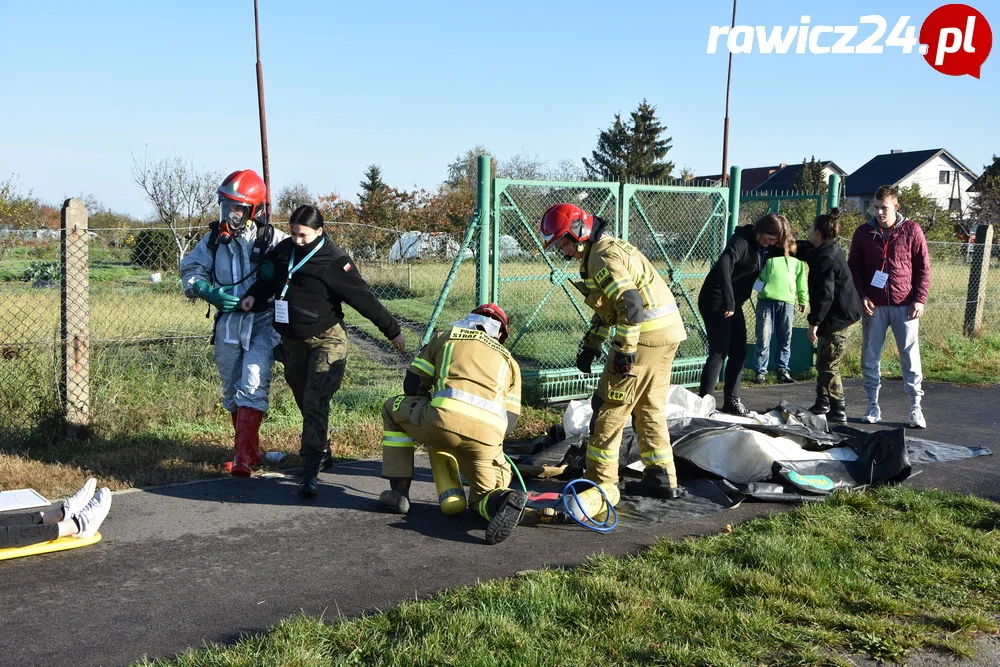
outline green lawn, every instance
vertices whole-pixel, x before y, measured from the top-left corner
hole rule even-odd
[[[529,572],[519,577],[446,591],[429,600],[404,602],[383,612],[354,619],[322,619],[302,616],[282,621],[267,634],[242,638],[236,645],[193,648],[173,660],[141,661],[139,665],[401,665],[669,665],[679,667],[728,667],[764,665],[850,665],[846,656],[856,652],[883,661],[900,661],[911,649],[932,648],[959,656],[969,655],[975,633],[1000,631],[997,614],[1000,603],[1000,510],[995,503],[978,498],[892,487],[861,493],[839,493],[826,501],[737,527],[732,533],[677,542],[661,541],[645,552],[630,558],[593,557],[577,569]]]

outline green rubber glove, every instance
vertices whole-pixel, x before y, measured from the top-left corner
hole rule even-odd
[[[231,287],[221,287],[213,288],[206,280],[199,280],[194,285],[193,289],[196,295],[213,305],[223,312],[233,312],[239,308],[240,300],[239,298],[231,294]]]

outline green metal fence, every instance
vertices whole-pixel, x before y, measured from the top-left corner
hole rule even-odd
[[[635,244],[653,263],[670,286],[681,309],[688,335],[676,358],[672,382],[696,386],[707,354],[707,338],[696,305],[697,290],[728,239],[727,223],[731,215],[738,214],[738,200],[734,200],[729,188],[670,185],[623,184],[618,182],[557,182],[496,179],[479,187],[480,198],[489,192],[489,206],[479,205],[462,248],[478,234],[477,276],[490,275],[488,287],[477,280],[477,297],[480,302],[497,301],[509,314],[512,332],[508,346],[521,365],[528,393],[538,400],[557,401],[591,395],[599,374],[581,374],[574,366],[579,342],[589,325],[592,313],[571,281],[579,279],[579,262],[543,250],[537,224],[545,210],[553,204],[570,201],[611,222],[611,232]],[[450,279],[443,289],[424,339],[428,338],[437,323],[455,320],[463,314],[451,295],[462,287]],[[458,253],[451,274],[458,275],[467,253]],[[489,174],[489,162],[480,165],[481,173]]]

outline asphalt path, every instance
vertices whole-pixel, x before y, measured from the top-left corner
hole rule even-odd
[[[437,509],[432,479],[424,461],[412,490],[413,507],[406,517],[378,512],[376,499],[385,486],[376,460],[343,462],[321,476],[320,497],[306,504],[296,495],[296,479],[229,478],[117,493],[99,544],[77,550],[0,562],[0,665],[125,665],[145,655],[166,657],[206,642],[234,642],[242,633],[258,633],[299,612],[331,618],[350,617],[481,580],[508,577],[527,570],[578,565],[592,554],[626,555],[640,551],[656,540],[718,533],[727,526],[790,508],[786,505],[747,502],[735,508],[672,523],[623,522],[613,533],[603,535],[574,526],[521,527],[503,544],[489,547],[483,541],[484,522],[472,515],[446,518]],[[948,443],[997,448],[1000,428],[1000,386],[978,389],[926,382],[924,408],[929,428],[913,434]],[[908,485],[982,495],[1000,502],[996,481],[1000,469],[1000,457],[991,456],[917,467]],[[766,410],[783,399],[809,406],[814,395],[814,384],[802,384],[745,388],[743,400],[751,409]],[[882,405],[886,423],[871,428],[899,426],[907,420],[907,401],[899,380],[884,385]],[[860,381],[847,381],[848,412],[855,427],[865,406]]]

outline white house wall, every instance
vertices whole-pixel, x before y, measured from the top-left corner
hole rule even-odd
[[[952,197],[959,199],[963,210],[968,206],[970,199],[975,194],[967,192],[973,181],[957,164],[942,154],[930,160],[917,170],[898,183],[899,187],[909,187],[915,184],[919,184],[921,194],[925,196],[934,196],[939,206],[948,211]],[[945,171],[949,173],[948,183],[940,183],[940,174]],[[955,183],[956,177],[958,181],[957,187]]]

